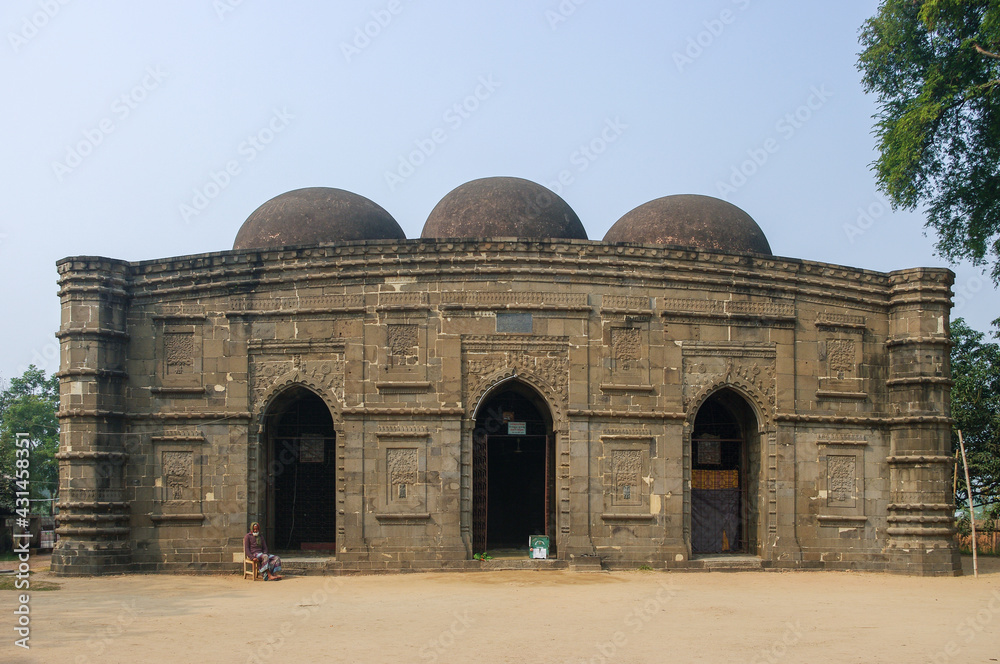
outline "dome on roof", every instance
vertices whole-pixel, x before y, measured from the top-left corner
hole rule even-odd
[[[405,234],[390,214],[380,206],[365,197],[340,189],[320,187],[293,190],[279,195],[269,200],[256,209],[241,226],[233,246],[234,250],[277,248],[292,245],[308,245],[331,242],[388,239],[405,239]]]
[[[618,220],[604,236],[604,242],[670,245],[678,245],[727,253],[757,253],[771,255],[771,249],[763,232],[751,216],[736,206],[717,198],[701,195],[672,195],[653,200],[633,209]]]
[[[587,239],[587,234],[579,218],[566,202],[549,189],[528,180],[512,177],[491,177],[470,181],[451,191],[432,209],[421,234],[421,238],[470,238],[505,237],[559,239]]]

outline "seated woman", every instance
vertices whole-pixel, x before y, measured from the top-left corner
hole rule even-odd
[[[266,543],[260,532],[259,523],[254,522],[249,533],[244,538],[244,551],[246,558],[255,560],[259,567],[259,571],[263,580],[281,580],[281,561],[279,557],[274,555],[269,555]]]

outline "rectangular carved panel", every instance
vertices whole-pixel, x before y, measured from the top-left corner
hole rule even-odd
[[[415,486],[418,482],[419,472],[419,465],[418,450],[413,448],[396,448],[386,450],[386,477],[388,478],[389,500],[391,502],[413,498]]]
[[[165,373],[169,375],[186,373],[192,371],[194,364],[194,333],[166,333],[164,339]]]
[[[389,353],[389,361],[391,366],[398,366],[416,363],[418,356],[418,326],[414,324],[388,324],[386,328],[387,338],[387,346]]]
[[[613,505],[642,505],[642,494],[640,486],[642,470],[642,454],[640,450],[614,450],[612,454],[612,471],[614,496]]]
[[[854,507],[857,499],[857,458],[853,455],[828,455],[827,460],[827,503],[829,507]]]
[[[163,451],[162,456],[163,478],[166,489],[166,499],[171,500],[182,500],[191,499],[191,490],[193,486],[193,453],[182,451]]]
[[[639,328],[611,328],[611,348],[614,371],[631,371],[635,369],[641,356],[641,337]]]

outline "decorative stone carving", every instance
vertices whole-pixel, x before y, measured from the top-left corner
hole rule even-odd
[[[837,376],[842,378],[854,373],[856,369],[856,348],[854,340],[842,339],[831,339],[826,342],[827,358],[829,371],[829,375],[833,376]]]
[[[641,354],[641,345],[640,330],[636,328],[611,328],[611,348],[613,364],[613,369],[617,371],[629,371],[636,368]]]
[[[321,359],[297,354],[292,356],[269,356],[255,357],[251,367],[251,405],[253,409],[261,408],[267,392],[294,383],[303,383],[323,392],[332,393],[342,404],[344,397],[344,360],[342,354],[334,354],[328,359]]]
[[[744,349],[745,357],[741,357],[740,347],[720,344],[717,349],[705,344],[690,351],[685,347],[684,364],[684,406],[686,412],[693,414],[704,400],[717,389],[724,386],[736,387],[754,399],[767,419],[773,417],[776,404],[775,384],[774,347],[748,347]]]
[[[638,450],[615,450],[612,454],[612,471],[614,487],[614,504],[623,505],[638,505],[642,503],[640,485],[642,470],[642,453]]]
[[[193,453],[181,451],[163,451],[162,456],[162,463],[165,482],[168,492],[166,497],[170,500],[180,500],[185,498],[186,490],[192,488],[193,480]]]
[[[560,404],[568,399],[569,366],[568,359],[568,339],[564,337],[539,337],[513,341],[503,336],[463,337],[463,354],[467,367],[464,373],[467,379],[468,404],[474,405],[491,385],[503,377],[517,375],[558,399]]]
[[[844,506],[853,506],[856,496],[856,466],[857,460],[855,456],[841,455],[827,457],[828,478],[827,479],[828,505],[833,507]]]
[[[390,366],[411,364],[416,362],[418,356],[417,352],[418,342],[418,326],[414,324],[388,324],[386,328],[387,336],[387,344]]]
[[[411,448],[396,448],[387,450],[386,454],[387,472],[390,500],[403,499],[407,498],[407,491],[413,487],[418,481],[418,450]]]
[[[164,351],[166,374],[179,374],[192,370],[194,363],[194,333],[166,333],[164,337]]]

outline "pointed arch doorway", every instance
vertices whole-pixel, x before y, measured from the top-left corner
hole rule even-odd
[[[734,390],[725,388],[711,395],[698,409],[692,432],[691,457],[691,546],[693,554],[709,554],[732,553],[757,554],[759,538],[759,484],[761,459],[758,423],[754,410],[745,398]]]
[[[473,547],[475,553],[501,549],[527,549],[530,535],[548,535],[550,542],[550,555],[555,554],[555,444],[551,411],[541,395],[528,385],[518,380],[510,380],[497,387],[482,400],[476,412],[473,436],[472,482],[473,486],[472,515]]]
[[[303,386],[292,386],[276,396],[267,409],[263,427],[267,485],[264,529],[269,547],[274,550],[315,550],[336,551],[336,436],[329,407],[315,392]]]

